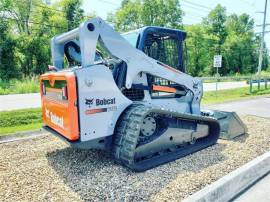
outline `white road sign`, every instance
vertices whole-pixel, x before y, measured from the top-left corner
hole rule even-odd
[[[222,55],[214,55],[214,62],[213,66],[216,67],[222,67]]]

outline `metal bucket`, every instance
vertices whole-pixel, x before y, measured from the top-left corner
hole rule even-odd
[[[219,121],[221,129],[220,138],[220,139],[224,139],[229,140],[241,135],[247,133],[247,128],[238,115],[234,112],[216,111],[217,110],[213,111],[213,117],[217,119]]]
[[[214,110],[202,110],[201,113],[204,116],[209,116],[214,118],[217,119],[220,125],[220,139],[224,139],[229,140],[241,135],[247,133],[247,128],[238,115],[234,112],[230,112]]]

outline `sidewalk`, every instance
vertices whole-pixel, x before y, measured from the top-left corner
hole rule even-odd
[[[248,189],[237,198],[233,201],[240,202],[252,202],[256,201],[261,202],[269,202],[270,200],[270,174],[269,174],[260,180],[258,182]]]
[[[269,192],[270,178],[269,174],[270,170],[270,151],[269,151],[259,156],[240,167],[226,175],[216,181],[190,196],[183,200],[185,202],[210,202],[214,201],[217,202],[234,201],[247,202],[256,201],[260,202],[269,201],[270,194]],[[267,175],[267,177],[263,176]]]

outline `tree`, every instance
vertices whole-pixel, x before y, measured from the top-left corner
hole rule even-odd
[[[9,23],[4,20],[0,20],[0,76],[1,80],[9,80],[9,79],[18,77],[19,73],[17,68],[15,52],[16,45],[16,41],[13,39],[8,31],[10,26]]]
[[[227,31],[225,26],[226,18],[227,20],[226,12],[226,8],[221,6],[219,3],[208,15],[204,20],[203,18],[203,25],[207,35],[208,41],[207,45],[209,49],[208,56],[209,59],[207,65],[207,69],[209,70],[210,74],[214,74],[215,70],[213,67],[213,59],[214,55],[218,54],[220,55],[222,51],[222,46],[226,39],[227,35]]]
[[[22,1],[18,0],[2,0],[0,6],[1,11],[5,13],[8,18],[8,19],[12,19],[17,25],[17,30],[18,28],[19,33],[25,33],[30,34],[29,26],[31,7],[31,1],[29,0]]]
[[[182,28],[182,17],[183,13],[180,7],[179,1],[177,0],[126,0],[122,2],[122,3],[120,8],[114,14],[110,13],[107,20],[113,23],[116,29],[120,31],[127,31],[139,28],[143,26],[148,26],[152,25],[159,26],[174,28]]]
[[[51,63],[50,43],[50,39],[57,34],[65,32],[79,26],[81,22],[94,16],[94,14],[89,14],[87,17],[81,7],[83,0],[61,0],[57,1],[51,6],[46,5],[43,0],[0,0],[0,75],[2,80],[6,80],[24,75],[27,76],[35,74],[40,74],[46,71],[47,65]],[[213,56],[216,54],[222,54],[223,58],[223,65],[219,72],[223,75],[234,74],[237,72],[245,74],[256,72],[258,63],[258,52],[260,36],[255,36],[253,28],[255,23],[252,18],[247,14],[237,15],[235,14],[227,16],[225,8],[218,4],[201,23],[190,26],[185,26],[187,33],[187,40],[189,60],[189,64],[187,68],[190,74],[197,76],[209,75],[214,74],[215,70],[213,67]],[[183,29],[182,24],[182,17],[183,13],[180,6],[179,0],[123,0],[119,9],[114,13],[110,13],[107,20],[111,22],[117,31],[124,32],[142,27],[142,26],[153,25],[179,29]],[[269,67],[269,53],[265,46],[262,69],[265,70]]]
[[[6,43],[10,42],[9,45],[12,48],[9,54],[13,54],[17,56],[15,57],[8,56],[15,59],[14,61],[19,68],[23,75],[27,75],[40,74],[46,71],[51,58],[50,47],[50,39],[57,34],[65,32],[69,29],[72,29],[78,26],[82,20],[83,16],[83,11],[81,8],[81,0],[63,0],[53,5],[52,7],[45,4],[40,0],[2,0],[0,4],[0,12],[4,15],[4,19],[8,20],[10,25],[8,30],[14,30],[13,32],[9,31],[12,37],[6,38]],[[10,78],[15,77],[9,74],[5,74]]]
[[[122,4],[121,8],[117,10],[117,11],[115,14],[111,13],[109,13],[107,20],[113,24],[116,30],[123,31],[125,32],[131,30],[136,29],[142,26],[143,25],[141,13],[142,5],[141,7],[141,2],[140,0],[137,0],[133,1],[127,1],[123,3]]]
[[[221,6],[219,3],[209,14],[207,18],[205,18],[203,23],[206,29],[207,34],[210,36],[214,36],[217,40],[216,42],[213,42],[214,47],[215,47],[217,53],[220,54],[221,52],[221,47],[224,42],[225,42],[227,35],[227,31],[225,26],[226,18],[227,20],[226,12],[226,8]]]
[[[243,14],[239,16],[235,14],[229,16],[226,22],[226,28],[228,35],[225,42],[223,46],[225,51],[223,53],[226,64],[222,71],[226,73],[232,74],[237,72],[246,74],[255,71],[256,67],[257,48],[258,48],[254,39],[254,34],[253,30],[254,26],[254,20],[250,18],[250,16],[246,14]]]
[[[141,15],[143,20],[143,24],[146,25],[154,25],[173,28],[181,28],[182,26],[182,17],[183,13],[182,11],[178,0],[144,0],[142,6],[142,11]]]
[[[35,64],[40,64],[41,60],[37,61],[36,58],[41,58],[38,54],[45,51],[48,46],[44,45],[36,48],[36,41],[40,39],[41,36],[46,36],[45,32],[48,32],[48,26],[46,22],[42,16],[46,13],[47,9],[46,5],[42,4],[42,0],[26,0],[22,1],[16,0],[13,1],[9,0],[2,0],[0,8],[0,12],[5,13],[4,19],[8,20],[10,25],[10,30],[16,30],[12,32],[14,43],[10,44],[14,46],[14,53],[17,57],[16,58],[16,64],[18,64],[23,75],[32,75],[36,72],[41,72],[35,70],[41,68]],[[47,59],[49,57],[44,57]]]
[[[61,2],[61,4],[63,7],[63,12],[65,13],[65,17],[67,21],[68,29],[69,30],[71,30],[79,26],[82,21],[84,18],[84,11],[81,7],[82,3],[81,0],[65,0]]]
[[[205,32],[202,26],[198,24],[198,25],[185,26],[185,30],[187,31],[187,40],[186,40],[188,51],[188,68],[187,66],[188,73],[194,76],[201,76],[205,75],[207,68],[206,70],[206,65],[209,58],[208,55],[207,40],[205,37]]]

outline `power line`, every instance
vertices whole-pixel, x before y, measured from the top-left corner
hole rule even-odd
[[[195,19],[194,18],[197,20],[203,20],[201,19],[207,16],[207,15],[200,14],[200,13],[186,12],[184,10],[184,14],[186,18],[187,16],[189,20],[189,18],[193,19],[191,18]],[[193,17],[190,17],[191,16]]]
[[[210,14],[209,13],[215,8],[212,8],[205,6],[201,4],[196,3],[186,0],[182,0],[182,3],[186,3],[191,5],[181,4],[181,6],[186,7],[193,9],[196,9],[196,11],[200,11],[206,13]],[[191,15],[190,12],[186,12],[187,16],[189,14],[192,16],[202,18],[206,17],[204,16],[200,16],[192,14]],[[231,15],[232,15],[232,13],[227,11],[228,14]],[[202,13],[201,15],[203,15]]]
[[[190,15],[191,16],[198,18],[200,18],[200,19],[205,17],[205,16],[194,14],[189,12],[185,14],[187,15],[186,16]]]
[[[257,34],[261,35],[263,32],[255,32],[255,34]],[[270,33],[270,31],[264,31],[264,34]]]
[[[201,23],[202,19],[203,18],[189,17],[183,21],[190,21],[192,22],[197,21],[194,23]]]
[[[52,8],[53,7],[50,7],[40,4],[33,3],[34,6],[44,8],[55,11],[63,13],[66,13],[64,11]]]
[[[268,26],[270,25],[270,23],[265,23],[267,24],[257,25],[256,24],[257,27]]]
[[[98,0],[101,2],[106,3],[112,5],[118,6],[120,5],[113,2],[105,0]]]
[[[215,9],[207,6],[205,6],[201,4],[192,2],[188,0],[183,0],[181,1],[189,4],[190,4],[194,6],[196,6],[200,8],[207,9],[205,10],[211,11]],[[233,13],[227,11],[227,14],[232,15]]]
[[[254,3],[251,3],[245,0],[240,0],[243,2],[247,4],[251,7],[254,8],[254,5],[255,1],[252,2]]]
[[[206,9],[210,11],[214,9],[197,3],[191,2],[187,0],[182,0],[182,1],[192,5]]]
[[[187,7],[193,9],[197,11],[201,11],[204,12],[209,13],[209,12],[208,8],[207,10],[203,10],[197,9],[199,8],[191,5],[189,5],[181,4],[182,7]],[[183,3],[185,3],[184,1]]]

